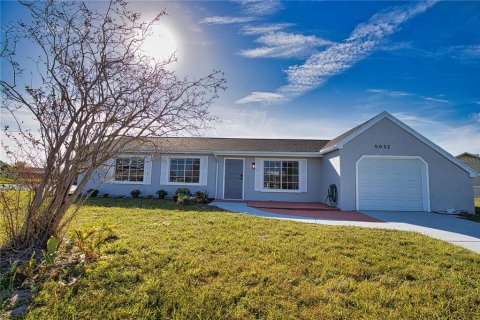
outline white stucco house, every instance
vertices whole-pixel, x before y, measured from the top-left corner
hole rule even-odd
[[[212,198],[234,200],[260,200],[306,202],[325,202],[329,185],[336,184],[338,191],[338,207],[343,210],[439,211],[452,209],[474,212],[472,181],[478,176],[477,172],[387,112],[383,112],[332,140],[258,139],[218,138],[152,138],[160,148],[132,147],[97,171],[87,185],[86,189],[93,188],[111,195],[129,195],[131,190],[138,189],[145,195],[155,195],[157,190],[163,189],[172,195],[178,187],[187,187],[192,191],[206,191]]]

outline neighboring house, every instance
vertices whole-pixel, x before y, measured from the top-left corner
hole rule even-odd
[[[472,154],[467,152],[465,152],[455,157],[460,160],[478,172],[480,172],[480,155],[476,154]],[[480,176],[478,177],[473,179],[474,196],[476,197],[480,197]]]
[[[329,185],[334,184],[338,187],[338,207],[345,210],[441,211],[453,208],[473,212],[473,199],[472,180],[478,173],[387,112],[382,113],[332,140],[253,139],[219,138],[147,138],[150,142],[161,145],[161,149],[130,145],[127,152],[108,162],[104,168],[98,170],[85,189],[96,188],[111,195],[129,195],[131,190],[138,189],[145,195],[154,195],[157,190],[164,188],[171,196],[178,187],[187,187],[192,191],[207,191],[210,197],[233,200],[262,200],[312,202],[325,202]]]

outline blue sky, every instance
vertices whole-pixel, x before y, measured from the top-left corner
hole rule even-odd
[[[169,14],[160,22],[173,36],[179,60],[175,67],[180,74],[200,75],[215,69],[224,71],[229,87],[211,109],[221,120],[204,134],[210,136],[330,139],[384,110],[388,111],[454,155],[464,152],[480,153],[480,2],[330,2],[272,1],[260,2],[240,0],[236,1],[180,2],[133,2],[132,7],[148,16],[165,8]],[[13,2],[2,2],[2,21],[23,16],[23,11]],[[102,2],[93,2],[93,6],[101,6]]]

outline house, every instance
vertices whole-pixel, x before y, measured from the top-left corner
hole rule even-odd
[[[472,154],[467,152],[465,152],[455,157],[466,164],[478,172],[480,172],[480,155],[476,154]],[[480,176],[478,177],[473,179],[474,196],[477,198],[480,198]]]
[[[220,138],[147,138],[161,148],[149,148],[146,144],[130,146],[127,152],[108,162],[104,168],[98,170],[86,188],[96,188],[111,195],[128,195],[132,189],[139,189],[144,195],[153,194],[162,188],[172,195],[178,187],[187,187],[192,191],[207,191],[209,196],[217,199],[313,202],[325,202],[329,185],[336,184],[338,191],[338,208],[345,210],[443,211],[451,208],[474,212],[472,179],[478,176],[477,172],[387,112],[383,112],[332,140],[254,139]]]

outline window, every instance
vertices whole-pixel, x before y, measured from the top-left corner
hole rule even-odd
[[[275,161],[265,160],[264,165],[263,188],[266,189],[293,190],[299,190],[299,161]]]
[[[115,181],[136,182],[144,182],[144,171],[145,163],[144,158],[136,157],[132,157],[130,158],[119,158],[115,159],[115,172],[114,179]]]
[[[176,183],[200,183],[200,158],[170,158],[170,171],[169,182]]]

